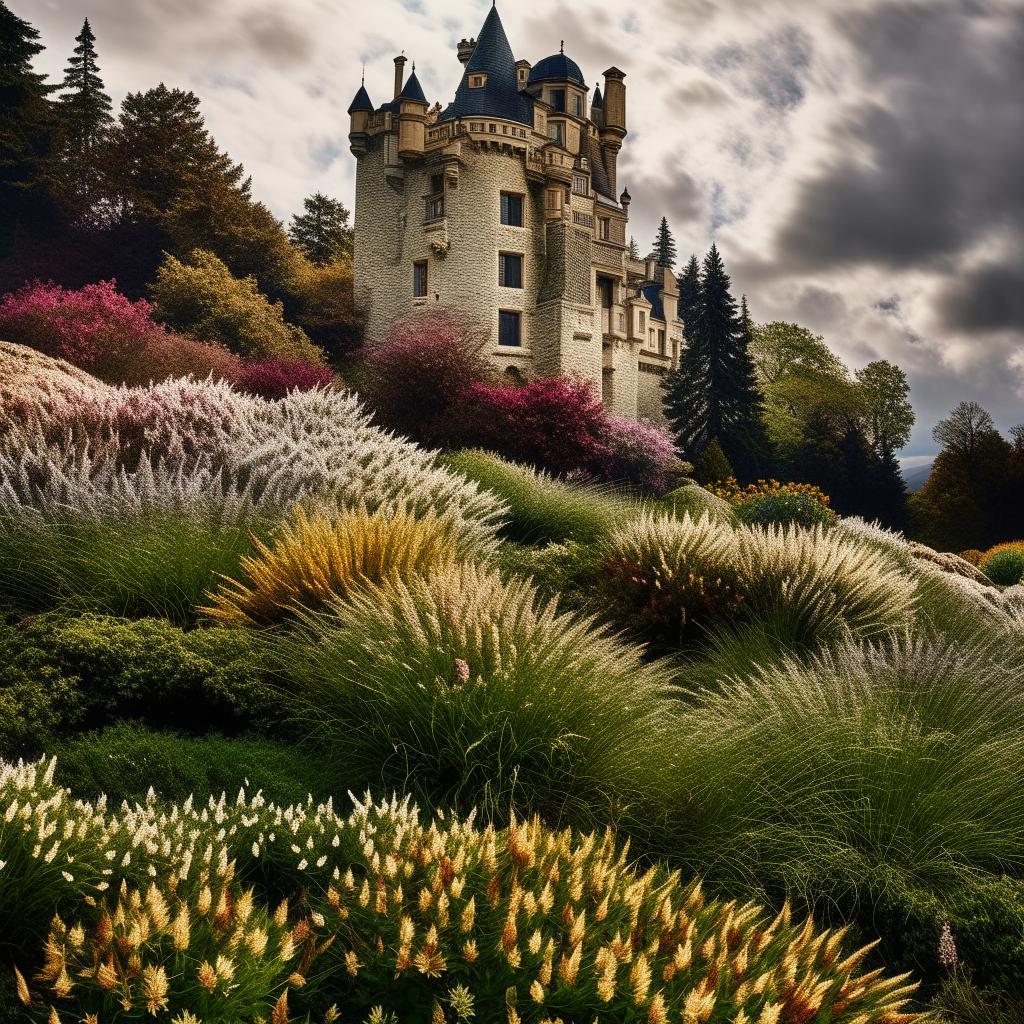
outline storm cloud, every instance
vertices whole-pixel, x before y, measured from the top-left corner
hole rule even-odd
[[[918,419],[910,452],[930,452],[932,423],[960,398],[980,400],[1006,429],[1024,416],[1024,0],[659,0],[626,9],[588,0],[498,3],[515,54],[535,62],[564,44],[592,88],[612,63],[627,73],[629,135],[621,156],[619,182],[632,192],[631,231],[645,250],[663,213],[672,223],[682,260],[718,241],[738,292],[747,292],[755,319],[794,319],[818,331],[853,365],[888,357],[908,370]],[[16,12],[40,28],[47,48],[38,68],[58,76],[85,15],[94,27],[107,86],[115,100],[160,81],[196,90],[214,137],[252,174],[254,193],[285,219],[317,188],[352,201],[355,164],[347,149],[347,109],[365,61],[367,88],[376,104],[391,98],[393,58],[400,50],[414,60],[428,99],[448,103],[460,78],[455,43],[478,32],[491,0],[290,0],[286,5],[262,0],[145,0],[8,0]]]

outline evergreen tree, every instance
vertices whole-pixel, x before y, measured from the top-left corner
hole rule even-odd
[[[681,355],[679,368],[666,376],[663,385],[666,391],[665,410],[684,457],[695,462],[712,439],[717,439],[740,479],[752,479],[764,466],[767,455],[767,445],[762,418],[762,401],[749,348],[749,337],[745,332],[730,289],[730,281],[716,246],[712,245],[704,261],[700,282],[699,301],[694,312],[687,345]]]
[[[304,213],[294,215],[288,232],[291,241],[303,251],[309,260],[318,266],[325,266],[345,254],[351,254],[353,246],[353,232],[348,223],[350,214],[341,202],[318,192],[304,200]]]
[[[734,471],[729,461],[717,440],[713,438],[703,450],[694,467],[694,477],[700,484],[705,484],[722,482],[734,477]]]
[[[104,84],[99,74],[94,35],[86,18],[76,41],[77,45],[68,61],[59,99],[65,137],[62,164],[63,191],[72,199],[76,214],[89,216],[100,193],[95,153],[113,122],[110,97],[104,92]]]
[[[637,260],[641,259],[640,251],[638,245],[634,236],[630,236],[628,247],[627,254],[630,259]]]
[[[677,256],[676,245],[666,218],[663,215],[649,258],[655,259],[660,266],[670,267],[675,264]]]
[[[678,316],[683,325],[684,333],[684,340],[689,338],[695,322],[695,317],[700,301],[700,264],[694,253],[677,279],[679,291],[678,310]]]
[[[882,525],[890,529],[906,531],[909,524],[907,487],[894,452],[890,447],[884,445],[876,453],[873,461],[874,479],[871,487],[872,515],[866,518],[877,518]]]
[[[11,11],[4,0],[0,0],[0,249],[14,245],[17,225],[24,225],[40,214],[39,204],[46,205],[49,194],[52,155],[58,142],[58,123],[49,97],[56,87],[48,84],[44,75],[34,72],[31,60],[45,48],[38,42],[39,32]]]

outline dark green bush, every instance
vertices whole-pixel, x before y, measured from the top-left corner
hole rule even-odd
[[[265,731],[277,725],[279,703],[249,632],[217,628],[185,631],[159,619],[131,620],[93,614],[72,617],[50,614],[0,626],[0,755],[10,758],[36,755],[60,736],[99,727],[121,719],[137,719],[153,727],[175,729],[191,733]]]
[[[232,799],[243,785],[251,794],[261,789],[266,798],[283,806],[304,801],[310,793],[322,798],[332,794],[342,795],[352,786],[359,787],[362,780],[350,777],[338,778],[331,761],[315,757],[295,746],[255,738],[191,737],[173,733],[152,731],[136,725],[123,723],[60,743],[46,752],[57,756],[56,783],[67,786],[77,796],[90,799],[106,793],[110,806],[117,806],[122,800],[143,801],[151,786],[161,799],[182,800],[191,795],[201,798],[226,792]]]
[[[836,514],[809,494],[779,490],[750,498],[737,506],[736,513],[740,522],[747,525],[776,525],[783,526],[796,525],[810,529],[816,525],[831,526],[836,520]]]
[[[994,583],[1005,586],[1012,586],[1024,580],[1024,551],[1009,549],[1004,549],[989,556],[982,564],[982,570]]]

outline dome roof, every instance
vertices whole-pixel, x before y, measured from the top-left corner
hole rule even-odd
[[[543,59],[532,67],[528,79],[529,83],[545,80],[556,79],[567,79],[572,80],[585,87],[585,80],[579,66],[563,53],[557,53]]]

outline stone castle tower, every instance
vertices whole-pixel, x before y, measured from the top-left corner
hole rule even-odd
[[[445,306],[466,315],[489,335],[487,351],[493,363],[517,376],[568,374],[585,377],[600,389],[606,407],[616,415],[662,420],[660,378],[678,359],[683,329],[677,315],[678,291],[671,269],[629,258],[626,245],[630,195],[624,188],[618,196],[617,159],[627,133],[625,73],[613,67],[604,72],[604,94],[596,87],[592,99],[579,66],[561,51],[534,64],[515,59],[496,8],[492,7],[477,38],[460,42],[457,57],[465,67],[453,103],[430,108],[415,72],[405,79],[405,56],[395,58],[394,97],[376,109],[362,86],[350,105],[350,148],[357,159],[354,270],[356,297],[367,313],[366,343],[383,341],[393,323],[422,309]]]

